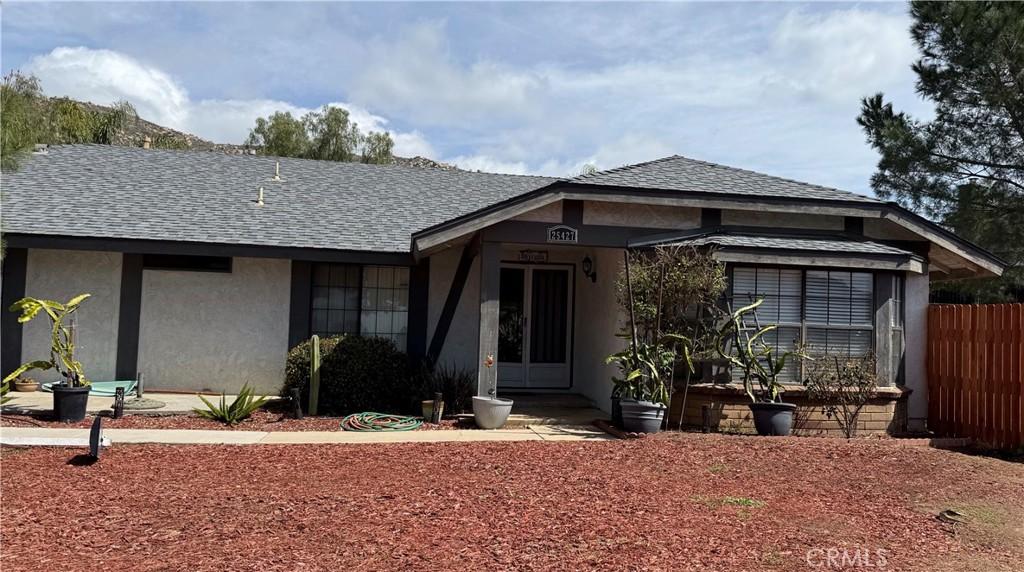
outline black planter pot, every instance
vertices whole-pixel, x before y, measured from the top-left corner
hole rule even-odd
[[[76,422],[84,420],[86,413],[87,402],[90,389],[88,386],[80,387],[69,387],[58,385],[52,385],[53,399],[53,407],[54,413],[59,421],[67,423]]]
[[[611,421],[614,426],[622,428],[623,424],[622,414],[621,399],[617,396],[613,396],[611,399]]]
[[[667,407],[663,404],[649,401],[640,401],[633,399],[621,399],[622,419],[623,423],[622,428],[629,432],[646,433],[656,433],[660,431]]]
[[[754,420],[754,424],[758,434],[762,436],[787,436],[791,434],[793,423],[793,413],[796,408],[796,404],[773,402],[760,402],[749,404]]]

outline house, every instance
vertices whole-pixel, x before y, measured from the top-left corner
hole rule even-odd
[[[1004,262],[937,225],[894,204],[843,191],[676,156],[567,179],[112,146],[78,145],[41,149],[3,180],[3,306],[25,295],[62,299],[84,291],[94,296],[79,312],[80,355],[92,379],[130,379],[142,370],[150,390],[235,390],[245,381],[268,393],[280,386],[287,349],[312,334],[347,333],[388,337],[408,353],[479,371],[481,394],[496,380],[499,391],[576,392],[607,408],[612,371],[602,358],[620,348],[614,281],[626,248],[665,244],[717,245],[716,256],[726,263],[733,296],[762,296],[779,329],[772,342],[782,349],[802,341],[857,353],[874,350],[891,403],[882,410],[895,417],[902,398],[910,426],[922,426],[926,415],[925,345],[929,281],[1000,275]],[[49,340],[44,322],[17,326],[13,312],[2,313],[2,369],[8,373],[22,360],[44,355]],[[493,355],[497,367],[480,366]]]

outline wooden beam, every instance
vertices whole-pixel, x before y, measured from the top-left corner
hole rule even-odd
[[[428,361],[433,364],[437,362],[442,350],[469,275],[470,269],[480,247],[480,238],[478,234],[464,246],[443,308],[426,354]]]

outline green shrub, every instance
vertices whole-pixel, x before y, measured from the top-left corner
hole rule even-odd
[[[320,339],[321,362],[318,413],[325,415],[344,415],[365,411],[392,413],[408,412],[415,393],[410,382],[408,359],[390,340],[374,337],[340,336]],[[310,341],[306,340],[293,348],[289,353],[286,365],[286,379],[281,391],[281,396],[290,396],[292,387],[299,387],[301,394],[301,403],[307,404],[309,395],[309,359]]]
[[[453,415],[470,411],[472,406],[472,397],[476,395],[477,383],[476,373],[467,369],[461,369],[448,365],[439,365],[432,367],[424,365],[420,372],[419,377],[421,400],[431,400],[436,392],[442,392],[445,408],[445,413]]]
[[[256,397],[252,388],[245,384],[230,405],[227,404],[225,394],[222,394],[218,405],[213,404],[200,394],[199,399],[205,404],[206,409],[192,409],[196,414],[207,419],[221,422],[229,425],[234,425],[246,419],[255,411],[265,404],[269,399],[264,396]]]

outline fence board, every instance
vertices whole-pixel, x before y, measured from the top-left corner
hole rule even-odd
[[[929,428],[941,436],[967,437],[1000,448],[1024,448],[1024,304],[962,305],[930,305],[928,313],[927,367],[929,396]]]

